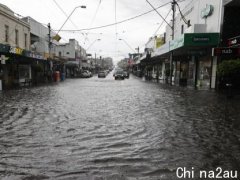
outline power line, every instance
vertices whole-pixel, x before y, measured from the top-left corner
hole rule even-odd
[[[53,0],[53,1],[55,4],[66,17],[68,17],[67,13],[63,10],[61,6],[55,1],[57,0]],[[77,28],[76,23],[75,25],[71,19],[69,19],[72,24],[73,24],[76,29],[78,29],[78,26]]]
[[[91,27],[94,21],[95,20],[100,7],[102,0],[99,0],[99,2],[93,17],[89,26],[90,27]],[[87,37],[89,32],[87,32],[85,36],[84,43],[85,44],[88,39],[88,37]]]
[[[114,23],[109,24],[101,26],[94,27],[90,28],[86,28],[75,30],[60,30],[63,31],[70,31],[72,32],[77,31],[92,30],[97,29],[104,28],[116,25],[116,24],[120,24],[126,22],[140,17],[148,14],[156,10],[150,10],[148,11],[143,13],[127,19]],[[162,5],[155,8],[156,9],[158,9],[167,5],[171,3],[172,2],[167,2],[169,3],[166,3]],[[59,30],[54,30],[57,31]]]
[[[191,26],[186,19],[182,13],[178,3],[176,3],[180,13],[181,17],[186,25]]]
[[[155,32],[153,36],[155,36],[161,27],[164,23],[166,21],[163,20],[162,22]],[[171,11],[171,8],[167,14],[164,19],[166,20],[166,19],[169,15]]]
[[[172,28],[172,27],[163,17],[151,3],[147,0],[146,0],[147,2],[154,10],[166,23],[168,26]]]
[[[91,27],[93,23],[96,18],[98,12],[102,1],[100,0],[99,1],[99,2],[95,12],[92,20],[89,27]]]

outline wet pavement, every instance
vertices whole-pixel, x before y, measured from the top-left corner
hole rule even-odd
[[[214,170],[218,167],[228,170],[240,170],[240,99],[229,99],[212,91],[200,91],[148,82],[132,76],[128,79],[115,81],[110,73],[106,78],[93,77],[89,79],[68,79],[64,82],[38,87],[7,91],[0,93],[0,179],[7,180],[38,180],[43,179],[70,180],[74,179],[85,180],[138,180],[177,179],[176,172],[178,167],[194,168],[194,173],[203,170]]]

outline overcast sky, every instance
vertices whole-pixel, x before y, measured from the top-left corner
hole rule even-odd
[[[110,24],[124,20],[141,14],[153,9],[147,2],[146,0],[1,0],[0,2],[8,7],[15,12],[23,16],[29,16],[42,23],[45,24],[51,23],[52,29],[57,30],[61,27],[69,14],[73,11],[76,6],[83,5],[88,7],[85,9],[77,8],[62,29],[63,30],[78,30],[91,28]],[[69,31],[59,31],[62,38],[61,42],[66,42],[71,38],[75,38],[79,43],[82,46],[86,49],[88,49],[88,53],[97,54],[97,56],[109,57],[109,56],[113,58],[115,62],[125,57],[128,57],[128,53],[132,53],[135,48],[139,47],[143,50],[145,44],[151,36],[155,33],[162,21],[161,17],[154,11],[145,15],[120,24],[93,30],[87,30],[71,32]],[[170,0],[148,0],[155,8],[172,1]],[[171,8],[171,4],[170,3],[157,10],[164,17],[166,16]],[[166,24],[164,24],[157,33],[160,34],[164,32]],[[186,0],[178,4],[184,7],[183,3],[189,2],[191,0]],[[167,19],[168,23],[170,20],[172,15],[170,13]],[[100,41],[96,41],[96,39],[101,39]],[[118,39],[124,39],[121,41]]]

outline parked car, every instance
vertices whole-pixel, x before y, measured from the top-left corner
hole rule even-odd
[[[92,77],[92,73],[90,71],[86,70],[84,70],[81,74],[82,79],[83,78],[87,78]]]
[[[115,80],[120,79],[124,80],[125,79],[124,72],[125,71],[120,70],[118,71],[116,71],[114,76],[115,78]]]
[[[107,74],[106,73],[105,71],[101,71],[99,72],[98,73],[98,78],[105,78]]]

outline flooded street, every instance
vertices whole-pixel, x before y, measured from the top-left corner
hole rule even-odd
[[[239,99],[226,100],[226,97],[210,91],[200,91],[148,82],[132,76],[128,79],[115,81],[110,73],[106,78],[93,77],[88,79],[68,79],[62,83],[38,87],[7,91],[0,93],[0,180],[39,180],[43,179],[64,180],[78,179],[83,180],[98,180],[102,179],[117,180],[138,180],[177,179],[176,172],[178,167],[194,168],[196,172],[200,170],[214,170],[218,167],[228,170],[240,170],[240,118]]]

